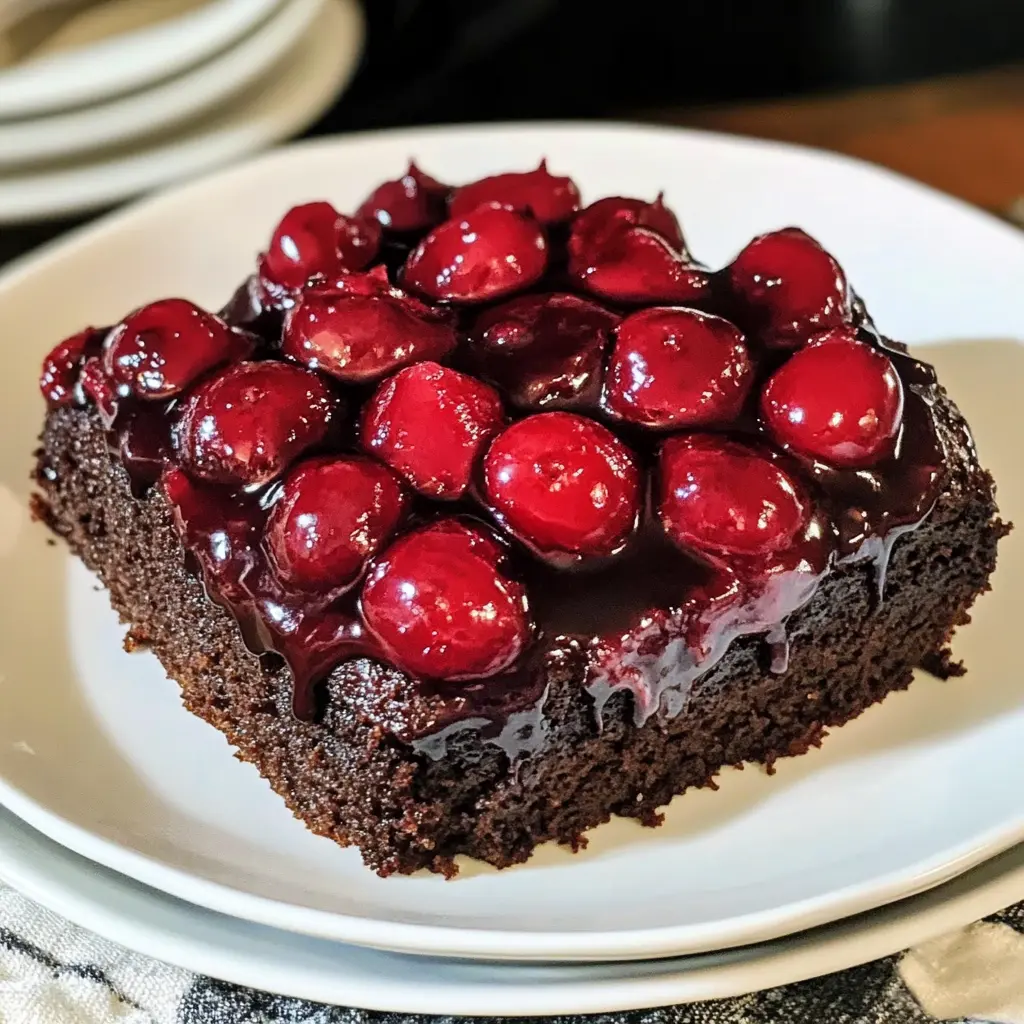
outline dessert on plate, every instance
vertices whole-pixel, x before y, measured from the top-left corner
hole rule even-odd
[[[541,166],[450,188],[412,166],[345,216],[324,200],[287,211],[250,277],[218,314],[175,296],[132,311],[115,326],[90,327],[60,343],[45,359],[40,385],[48,406],[37,463],[37,512],[101,578],[129,629],[126,647],[149,646],[181,689],[186,707],[221,730],[311,830],[358,850],[380,875],[426,868],[451,876],[461,853],[503,867],[523,861],[545,840],[581,846],[587,829],[622,814],[654,826],[673,795],[712,783],[723,766],[800,754],[925,668],[942,677],[961,672],[946,646],[991,575],[1004,526],[966,423],[930,368],[878,332],[836,260],[809,235],[791,226],[754,238],[727,267],[711,270],[690,255],[676,217],[662,201],[609,196],[584,207],[575,183]]]

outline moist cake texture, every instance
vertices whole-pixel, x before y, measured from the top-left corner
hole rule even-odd
[[[657,825],[661,806],[688,787],[709,785],[723,766],[800,754],[925,668],[941,676],[958,673],[947,644],[990,579],[1003,526],[967,426],[930,368],[878,333],[832,255],[792,227],[754,239],[728,267],[712,272],[689,255],[676,219],[662,203],[611,197],[583,209],[574,183],[541,167],[450,189],[415,169],[379,187],[350,218],[323,201],[289,210],[251,277],[216,316],[181,298],[151,303],[110,328],[90,328],[58,345],[46,360],[40,385],[49,405],[37,463],[37,512],[102,579],[128,628],[128,646],[148,645],[181,687],[185,706],[221,730],[311,830],[358,850],[379,874],[429,869],[452,875],[459,853],[508,867],[549,839],[580,846],[585,831],[617,814]]]

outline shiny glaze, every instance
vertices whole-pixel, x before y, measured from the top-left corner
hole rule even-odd
[[[737,638],[758,634],[766,640],[766,667],[784,673],[788,659],[785,620],[808,602],[837,563],[872,562],[883,597],[885,572],[895,539],[926,520],[944,480],[944,457],[932,410],[938,390],[932,370],[879,336],[856,301],[851,315],[860,340],[889,355],[904,390],[903,421],[890,454],[865,469],[840,468],[775,448],[777,458],[808,492],[811,508],[804,523],[784,549],[745,557],[707,558],[682,550],[665,537],[649,499],[634,533],[618,552],[572,569],[537,558],[512,540],[508,560],[510,576],[528,592],[535,640],[514,665],[491,678],[460,681],[395,677],[395,685],[353,696],[362,714],[431,757],[441,757],[454,735],[470,729],[501,748],[513,761],[544,744],[546,733],[544,705],[552,672],[580,679],[593,700],[599,726],[607,700],[621,691],[630,694],[635,723],[681,711],[695,682],[718,662]],[[62,354],[51,369],[53,404],[100,402],[112,447],[140,496],[159,484],[170,504],[193,570],[200,575],[211,599],[231,611],[251,652],[283,657],[294,679],[293,711],[299,718],[316,718],[323,698],[322,684],[336,666],[352,658],[389,659],[366,627],[359,603],[360,587],[318,594],[284,583],[264,545],[264,527],[282,490],[278,479],[240,490],[194,479],[179,467],[173,442],[185,401],[144,401],[107,392],[95,366],[96,332],[80,353]],[[513,422],[550,403],[602,418],[591,349],[607,357],[609,331],[629,308],[586,306],[568,355],[549,362],[553,382],[544,382],[544,358],[518,356],[529,377],[528,391],[508,379],[518,343],[536,345],[537,304],[525,297],[509,314],[467,311],[459,324],[475,339],[453,357],[457,366],[474,368],[506,394],[506,413]],[[220,316],[260,338],[255,359],[279,359],[282,318],[256,281],[243,284]],[[772,444],[756,415],[761,387],[789,353],[750,344],[753,381],[748,398],[733,420],[701,427],[761,446]],[[414,529],[441,515],[467,515],[496,522],[476,485],[460,500],[442,505],[417,497],[404,529]],[[663,434],[605,418],[635,455],[640,472],[652,480]],[[359,425],[353,410],[342,425],[310,450],[307,457],[352,450]],[[720,297],[721,271],[699,295],[701,309],[734,319],[734,310]],[[564,383],[576,351],[582,351],[580,384]],[[502,324],[494,353],[486,351],[485,331]],[[369,396],[353,384],[349,404],[354,411]],[[561,278],[551,281],[541,295],[566,288]],[[580,299],[566,302],[578,320]]]

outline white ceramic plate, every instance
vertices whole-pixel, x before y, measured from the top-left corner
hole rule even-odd
[[[877,959],[963,927],[1024,897],[1024,847],[1019,847],[930,892],[845,921],[771,942],[728,951],[667,960],[585,965],[498,964],[401,956],[284,933],[191,906],[94,864],[57,845],[0,810],[0,877],[43,905],[110,940],[173,965],[227,981],[297,998],[391,1012],[490,1016],[576,1014],[617,1011],[736,996],[831,973]]]
[[[597,830],[581,855],[546,847],[527,865],[500,873],[470,864],[453,883],[427,875],[381,880],[362,868],[358,855],[308,833],[250,768],[232,761],[222,736],[180,709],[176,690],[149,656],[123,655],[120,628],[86,572],[24,520],[29,456],[43,412],[34,388],[39,357],[54,340],[87,322],[108,322],[140,302],[179,292],[216,306],[247,271],[282,211],[293,202],[323,195],[350,209],[376,181],[397,173],[412,154],[431,172],[457,179],[532,163],[544,152],[554,167],[577,174],[587,194],[668,192],[700,257],[720,265],[755,232],[797,221],[837,253],[884,328],[909,341],[1024,338],[1024,236],[946,197],[860,163],[786,147],[678,131],[556,126],[421,131],[323,141],[281,151],[125,210],[8,271],[0,282],[0,320],[8,340],[0,386],[0,516],[0,573],[9,583],[0,596],[0,801],[51,837],[88,857],[177,896],[238,917],[348,942],[440,955],[546,959],[612,959],[663,956],[767,939],[852,914],[935,885],[1024,838],[1024,673],[1016,639],[1024,574],[1022,533],[1006,540],[994,586],[956,646],[972,672],[946,685],[926,677],[829,738],[822,750],[781,763],[774,778],[755,770],[725,773],[720,791],[691,793],[674,803],[661,830],[622,820]],[[1024,521],[1023,429],[1018,406],[1024,382],[1024,346],[980,341],[936,347],[934,357],[977,432],[984,459],[996,473],[1007,517]]]
[[[176,77],[148,88],[87,108],[14,122],[0,123],[0,170],[99,150],[142,137],[148,138],[215,108],[256,82],[267,70],[297,44],[323,6],[324,0],[286,0],[265,23],[218,56]]]
[[[281,0],[209,0],[201,5],[187,4],[182,15],[124,32],[116,31],[118,25],[109,25],[111,36],[84,47],[39,57],[0,72],[0,118],[6,119],[29,116],[78,107],[135,90],[171,76],[202,61],[235,42],[266,18]],[[128,24],[138,25],[138,14],[122,2],[121,10]]]
[[[319,18],[291,54],[239,98],[205,118],[183,127],[171,136],[141,147],[54,169],[35,169],[0,177],[0,224],[25,222],[80,213],[106,207],[167,184],[180,181],[225,164],[301,132],[331,105],[354,73],[363,46],[364,24],[358,0],[328,0]]]

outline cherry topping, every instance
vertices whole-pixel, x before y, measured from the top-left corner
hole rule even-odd
[[[600,393],[603,360],[617,316],[595,303],[572,294],[554,294],[521,296],[481,314],[474,325],[467,348],[474,367],[481,375],[501,388],[514,406],[525,409],[588,407],[595,406]]]
[[[405,505],[402,487],[392,472],[374,460],[360,456],[325,456],[305,461],[289,472],[266,526],[266,543],[281,579],[303,588],[344,587],[358,579],[367,560],[378,552],[397,527]]]
[[[108,428],[112,426],[117,417],[120,404],[116,390],[106,373],[100,356],[94,355],[87,358],[82,366],[78,381],[78,385],[85,400],[92,402],[99,412],[104,425]]]
[[[449,188],[422,172],[412,161],[405,174],[397,180],[385,182],[370,194],[357,211],[356,217],[376,220],[384,230],[398,234],[423,232],[446,218],[446,205]]]
[[[838,466],[865,467],[891,453],[902,421],[904,395],[902,383],[891,360],[885,354],[857,340],[853,328],[840,328],[815,338],[807,346],[794,354],[768,381],[761,396],[761,417],[776,442],[803,454]]]
[[[549,560],[571,566],[583,556],[609,556],[622,548],[635,528],[640,510],[640,473],[629,449],[605,427],[585,417],[565,412],[551,412],[532,415],[509,426],[495,438],[483,461],[483,495],[495,514],[518,539]]]
[[[131,481],[133,491],[137,494],[142,494],[159,480],[171,456],[171,419],[165,406],[154,403],[146,403],[133,406],[120,425],[117,433],[118,453]]]
[[[343,216],[328,202],[320,201],[294,207],[284,217],[275,229],[269,248],[260,261],[260,273],[265,282],[280,289],[295,290],[305,285],[311,276],[320,274],[330,277],[344,270],[362,270],[376,257],[381,241],[381,229],[376,220],[358,216],[353,218]]]
[[[455,329],[434,311],[397,289],[381,286],[378,277],[369,275],[352,275],[330,285],[319,285],[308,287],[286,315],[281,352],[311,369],[320,369],[345,382],[374,382],[404,366],[425,359],[442,359],[456,346]]]
[[[797,482],[768,456],[744,445],[715,435],[692,434],[668,438],[662,446],[659,459],[658,515],[667,534],[682,548],[710,555],[763,556],[787,547],[808,518],[811,509]]]
[[[456,189],[449,202],[449,217],[462,218],[483,204],[499,203],[522,213],[529,213],[543,224],[550,225],[568,220],[580,207],[580,192],[571,178],[552,175],[547,168],[546,160],[542,160],[538,168],[532,171],[505,173],[485,178]]]
[[[504,420],[500,398],[494,389],[476,379],[432,362],[421,362],[400,371],[381,385],[365,407],[361,431],[361,446],[395,469],[416,491],[445,501],[458,498],[466,491],[477,459],[483,447],[501,427]]]
[[[680,225],[672,211],[663,204],[663,195],[659,194],[653,203],[633,198],[617,197],[608,197],[598,200],[589,206],[574,219],[569,245],[571,255],[580,255],[583,251],[601,247],[613,236],[630,227],[642,227],[654,232],[664,239],[670,247],[685,254],[686,249]]]
[[[650,228],[632,225],[624,218],[612,218],[601,231],[579,231],[575,225],[569,240],[569,273],[588,291],[607,300],[628,303],[689,303],[707,298],[710,293],[710,277],[706,270],[693,263],[685,252],[676,249],[660,234]]]
[[[496,204],[479,207],[463,217],[447,220],[428,234],[410,254],[402,271],[403,282],[430,299],[467,303],[483,302],[524,289],[542,276],[547,265],[547,244],[539,224],[532,218]]]
[[[656,307],[631,314],[619,324],[606,375],[602,404],[606,411],[617,418],[654,429],[677,428],[728,422],[739,414],[752,383],[752,367],[741,332],[732,324],[719,317],[689,309]]]
[[[105,371],[124,396],[132,395],[146,400],[162,400],[181,393],[205,373],[222,364],[243,359],[251,354],[253,343],[250,336],[230,328],[224,321],[183,299],[173,298],[152,303],[132,313],[109,333],[104,344],[103,355]]]
[[[180,461],[194,476],[216,483],[250,486],[266,483],[281,473],[300,453],[323,441],[339,411],[339,402],[322,378],[306,370],[278,362],[245,362],[236,364],[198,386],[185,407],[176,437]]]
[[[494,555],[497,544],[480,525],[469,525],[458,519],[444,519],[399,538],[373,563],[362,593],[361,607],[368,628],[399,668],[420,677],[458,681],[492,676],[511,666],[530,643],[532,631],[524,587],[504,575]]]
[[[39,384],[42,395],[51,408],[72,403],[75,398],[74,391],[84,360],[102,342],[103,332],[90,327],[62,341],[50,351],[44,360]]]
[[[800,229],[788,228],[757,237],[745,247],[727,270],[732,292],[742,306],[736,313],[771,347],[796,348],[813,334],[841,325],[850,319],[850,303],[845,275],[834,258],[821,247],[817,241]]]

